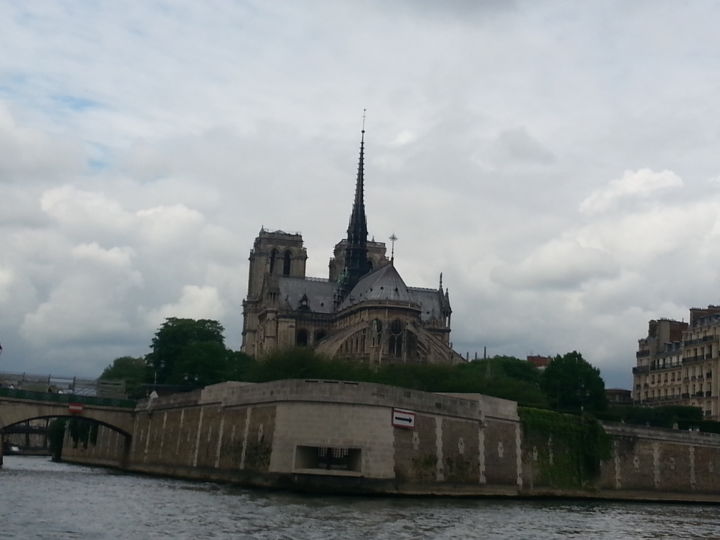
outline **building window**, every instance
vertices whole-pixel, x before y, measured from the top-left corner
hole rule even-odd
[[[382,339],[382,328],[383,330],[382,320],[376,319],[372,322],[371,339],[371,346],[376,346],[380,344]]]
[[[325,471],[350,471],[361,472],[361,449],[354,448],[319,447],[303,446],[297,446],[295,457],[295,469],[315,469]]]
[[[296,338],[296,344],[299,346],[307,346],[308,344],[308,331],[305,329],[300,329],[297,331]]]
[[[388,344],[389,348],[389,353],[394,356],[398,357],[402,355],[403,329],[403,325],[401,321],[395,318],[390,324],[390,336]]]
[[[283,263],[283,275],[288,276],[290,275],[291,269],[291,254],[289,250],[288,250],[284,252]]]
[[[271,252],[270,257],[270,274],[273,274],[275,269],[275,263],[277,256],[277,249],[273,249]]]

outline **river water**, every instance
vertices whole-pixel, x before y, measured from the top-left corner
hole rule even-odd
[[[315,539],[484,539],[655,539],[720,538],[720,510],[719,506],[591,502],[527,501],[473,499],[350,497],[325,497],[239,488],[231,486],[124,474],[105,469],[54,463],[43,457],[6,456],[4,466],[0,471],[0,538],[49,539],[152,539],[160,538]]]

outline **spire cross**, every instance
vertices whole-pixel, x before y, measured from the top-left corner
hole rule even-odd
[[[363,109],[362,124],[362,132],[364,135],[365,129],[366,112],[366,108]]]
[[[391,262],[394,262],[394,247],[395,243],[398,239],[394,232],[393,232],[389,238],[391,242]]]

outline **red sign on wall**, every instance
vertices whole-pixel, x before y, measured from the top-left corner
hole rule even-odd
[[[84,406],[83,404],[79,403],[69,403],[68,406],[68,411],[72,414],[79,414],[83,412]]]

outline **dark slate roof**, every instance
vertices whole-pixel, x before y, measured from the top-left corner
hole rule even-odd
[[[413,301],[407,287],[398,272],[392,264],[387,264],[371,272],[363,277],[355,286],[341,304],[340,309],[365,301],[377,301],[388,300],[400,302],[411,302]]]
[[[437,289],[419,288],[412,287],[407,289],[413,302],[420,304],[422,309],[421,316],[421,320],[424,322],[435,319],[442,319],[442,312],[441,293]]]
[[[310,311],[322,313],[331,313],[333,310],[333,301],[336,285],[334,282],[317,278],[301,278],[295,277],[281,276],[278,279],[279,291],[279,297],[282,303],[291,309],[296,310],[300,307],[303,296],[307,296],[307,306]]]

